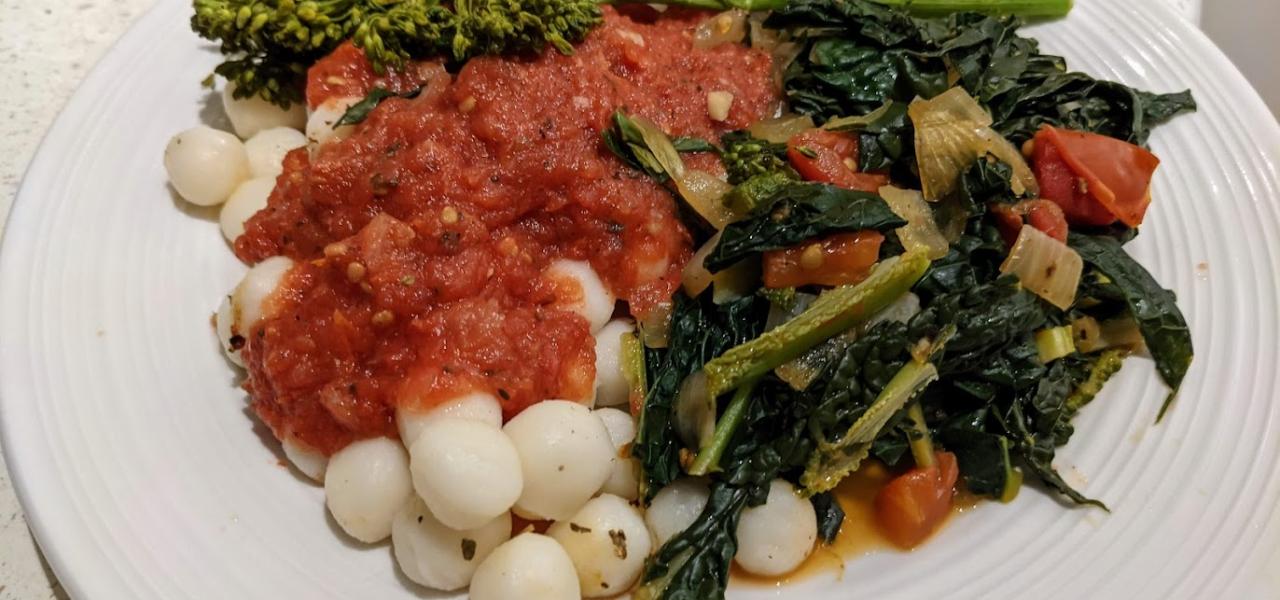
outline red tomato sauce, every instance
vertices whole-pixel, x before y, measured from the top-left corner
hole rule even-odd
[[[312,68],[307,102],[314,107],[330,97],[364,95],[374,84],[402,90],[425,85],[418,98],[386,100],[345,140],[290,153],[267,208],[255,215],[235,244],[236,255],[250,264],[278,254],[297,260],[265,316],[246,337],[247,386],[256,412],[280,438],[290,436],[329,455],[357,438],[395,435],[394,412],[397,406],[429,407],[462,391],[485,390],[502,399],[506,418],[545,398],[590,398],[594,372],[594,341],[583,317],[550,306],[556,288],[539,274],[558,257],[588,261],[613,292],[640,316],[672,295],[690,253],[690,236],[679,221],[674,198],[650,179],[625,167],[599,141],[617,108],[649,118],[672,134],[710,138],[773,114],[779,102],[768,54],[730,43],[710,50],[693,50],[691,31],[707,15],[672,12],[652,23],[641,22],[605,8],[605,22],[569,56],[550,50],[538,57],[474,59],[453,76],[437,64],[417,64],[396,75],[378,76],[355,48],[344,47]],[[720,124],[707,116],[707,92],[723,90],[735,96],[728,119]],[[688,157],[691,167],[720,170],[714,156]]]

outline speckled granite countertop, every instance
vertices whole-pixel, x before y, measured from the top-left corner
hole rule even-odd
[[[0,0],[0,103],[0,227],[4,222],[26,165],[58,112],[92,66],[132,22],[158,0]],[[12,489],[3,459],[0,455],[0,600],[22,600],[66,597],[38,553]]]
[[[139,15],[157,1],[186,1],[177,0],[0,0],[0,112],[0,228],[4,223],[23,172],[48,127],[90,68]],[[32,540],[0,455],[0,600],[66,598]],[[1191,19],[1200,17],[1200,0],[1168,0]],[[1275,108],[1279,99],[1271,98]]]

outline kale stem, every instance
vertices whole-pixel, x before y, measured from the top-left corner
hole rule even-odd
[[[750,397],[756,386],[758,379],[752,379],[743,383],[736,391],[724,413],[717,422],[713,435],[710,440],[699,452],[688,471],[690,475],[698,476],[705,475],[718,468],[720,460],[728,446],[729,442],[741,423],[746,412]]]
[[[810,348],[866,320],[907,293],[924,274],[931,262],[923,253],[911,252],[882,261],[864,282],[832,289],[823,294],[800,315],[750,341],[730,349],[704,366],[708,379],[708,393],[715,397],[741,386],[745,381],[761,377],[781,365],[801,355]]]
[[[925,422],[924,416],[919,401],[914,401],[909,405],[907,416],[911,420],[914,433],[909,441],[912,454],[918,468],[926,469],[935,465],[935,455],[930,432]]]
[[[921,15],[935,15],[966,11],[994,14],[1010,14],[1026,17],[1042,17],[1049,18],[1066,16],[1072,8],[1073,0],[872,0],[880,4],[901,7],[914,14]]]

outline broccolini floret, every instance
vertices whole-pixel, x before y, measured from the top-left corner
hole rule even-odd
[[[194,0],[195,13],[190,25],[202,37],[219,42],[226,59],[215,71],[236,84],[236,97],[259,96],[284,106],[301,101],[306,68],[349,38],[363,51],[380,74],[411,58],[443,56],[459,63],[477,55],[542,50],[548,43],[565,53],[603,19],[597,0],[454,0],[451,8],[433,0]]]
[[[774,143],[754,137],[746,131],[733,131],[721,137],[722,150],[721,157],[731,184],[737,185],[757,175],[779,173],[798,179],[786,158],[786,144]]]
[[[643,2],[648,0],[454,0],[445,4],[440,0],[193,0],[192,29],[200,36],[219,43],[226,60],[214,70],[234,84],[236,98],[258,96],[285,107],[302,100],[307,68],[348,39],[364,52],[379,74],[408,60],[441,56],[459,64],[473,57],[488,54],[539,52],[549,45],[566,54],[602,20],[601,4]],[[652,3],[716,10],[728,9],[765,10],[780,8],[787,0],[658,0]]]

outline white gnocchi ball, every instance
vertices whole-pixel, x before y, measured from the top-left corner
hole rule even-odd
[[[561,259],[548,266],[543,275],[556,284],[558,295],[555,304],[558,308],[578,313],[587,320],[593,333],[598,331],[610,320],[617,299],[587,262]]]
[[[237,238],[244,233],[246,222],[258,212],[266,207],[270,196],[275,186],[275,178],[261,177],[246,181],[237,188],[221,207],[219,219],[222,232],[225,238],[230,242],[234,243]]]
[[[525,485],[516,506],[522,514],[544,519],[558,520],[570,517],[597,492],[609,477],[615,452],[604,424],[584,405],[563,400],[549,400],[532,405],[509,421],[504,428],[519,454]]]
[[[740,566],[749,573],[764,576],[779,576],[794,570],[806,559],[813,550],[817,535],[816,514],[811,502],[799,496],[792,484],[784,480],[776,479],[771,482],[767,499],[764,505],[744,509],[737,528],[738,550],[735,559]]]
[[[657,546],[661,546],[693,524],[705,507],[709,499],[709,486],[705,480],[698,478],[682,478],[659,490],[650,503],[645,515],[645,519]]]
[[[561,544],[573,562],[577,573],[583,597],[603,597],[614,596],[631,587],[639,577],[652,547],[651,537],[639,510],[621,497],[605,494],[591,500],[568,520],[555,522],[548,530],[548,534]]]
[[[227,358],[238,367],[245,367],[240,353],[240,349],[233,340],[236,334],[233,329],[234,313],[232,307],[231,296],[225,296],[222,301],[215,315],[215,327],[220,344]]]
[[[238,136],[245,139],[251,138],[263,130],[280,127],[291,128],[295,130],[301,129],[306,121],[306,113],[304,104],[295,102],[286,110],[256,95],[245,98],[234,98],[235,83],[228,81],[224,87],[222,97],[224,110]]]
[[[268,313],[267,301],[279,286],[284,277],[293,266],[293,261],[287,257],[277,256],[262,261],[249,270],[235,289],[231,295],[232,328],[241,335],[247,335],[255,323]]]
[[[595,406],[615,406],[627,404],[629,398],[629,384],[623,372],[622,353],[622,336],[634,331],[634,325],[628,320],[614,320],[605,325],[595,336],[596,375],[595,388]]]
[[[454,417],[473,420],[488,424],[495,428],[502,427],[502,408],[497,398],[489,393],[477,391],[464,394],[443,402],[425,411],[404,407],[398,408],[396,412],[397,427],[402,441],[406,447],[411,447],[420,436],[422,431],[431,421],[444,417]]]
[[[636,423],[629,413],[614,408],[604,408],[594,411],[604,424],[614,447],[613,464],[610,476],[602,488],[603,493],[616,495],[632,501],[638,497],[637,465],[635,460],[629,457],[629,452],[624,453],[623,449],[634,441],[636,434]]]
[[[276,127],[258,132],[245,142],[245,147],[250,170],[253,177],[266,177],[277,178],[283,171],[283,160],[290,151],[307,145],[307,138],[301,131],[288,127]]]
[[[326,505],[340,527],[355,539],[369,544],[389,537],[394,516],[413,493],[408,461],[401,445],[387,438],[375,438],[354,442],[331,456],[325,475]]]
[[[324,482],[328,459],[324,454],[304,443],[291,437],[286,437],[282,444],[285,455],[298,471],[316,482]]]
[[[414,489],[441,522],[454,529],[468,529],[478,527],[509,510],[520,496],[525,482],[516,448],[501,430],[483,422],[455,417],[441,417],[428,423],[410,449],[410,464]]]
[[[469,593],[470,600],[578,600],[582,597],[578,579],[573,563],[564,549],[553,538],[534,533],[524,533],[499,546],[479,566],[473,576]]]
[[[188,202],[202,206],[213,206],[224,202],[238,186],[250,176],[247,155],[243,144],[236,136],[201,125],[178,134],[169,140],[164,153],[164,163],[170,182],[176,191]]]
[[[397,513],[392,524],[392,541],[395,558],[406,577],[418,584],[441,591],[457,590],[467,586],[478,566],[501,544],[511,537],[511,515],[504,513],[477,528],[462,530],[452,529],[439,522],[421,499],[414,495]]]
[[[307,120],[305,130],[307,141],[313,148],[334,141],[339,141],[349,136],[354,130],[354,125],[334,126],[338,122],[351,106],[363,100],[356,97],[329,98],[311,113]]]

